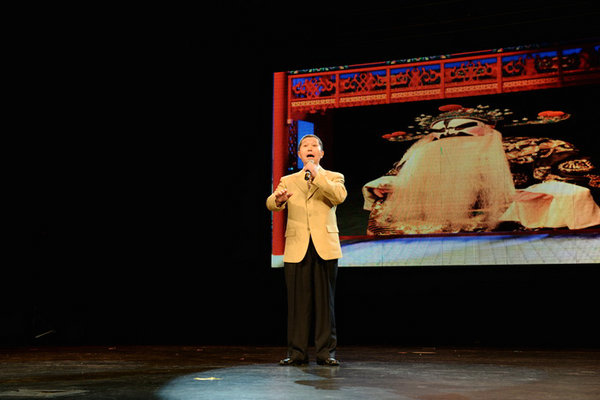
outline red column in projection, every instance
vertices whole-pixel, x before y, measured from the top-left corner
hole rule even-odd
[[[273,115],[273,170],[272,174],[273,184],[273,189],[277,186],[281,178],[285,173],[285,168],[287,157],[287,142],[288,142],[286,125],[287,113],[287,92],[286,88],[287,76],[286,72],[279,72],[274,74]],[[284,242],[285,216],[283,212],[273,212],[272,255],[283,255],[284,249]]]

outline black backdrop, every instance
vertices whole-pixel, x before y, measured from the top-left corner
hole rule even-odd
[[[285,344],[285,293],[282,270],[270,268],[270,215],[263,204],[271,189],[272,73],[276,71],[365,62],[598,37],[599,8],[595,1],[553,2],[546,1],[486,3],[466,1],[383,2],[361,7],[335,2],[288,5],[257,1],[228,4],[228,9],[175,10],[122,17],[118,30],[104,28],[90,40],[79,38],[63,50],[66,56],[85,48],[84,58],[69,64],[65,74],[78,77],[73,97],[76,112],[55,112],[28,133],[25,212],[18,223],[18,259],[5,262],[0,319],[0,345],[31,344]],[[338,282],[337,305],[340,344],[555,346],[599,346],[600,330],[596,322],[598,265],[556,266],[446,267],[367,269],[341,269]]]

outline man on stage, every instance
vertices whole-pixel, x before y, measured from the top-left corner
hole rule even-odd
[[[319,165],[324,155],[322,142],[316,135],[305,135],[298,144],[298,154],[304,165],[301,171],[283,177],[276,189],[266,200],[267,208],[272,211],[280,211],[287,209],[287,225],[285,234],[284,271],[288,297],[288,356],[279,362],[281,366],[308,364],[308,354],[307,350],[312,319],[314,314],[316,358],[319,365],[338,366],[339,362],[335,357],[337,341],[334,306],[334,298],[338,264],[338,260],[342,255],[335,211],[337,205],[343,202],[347,195],[343,174],[326,170]]]

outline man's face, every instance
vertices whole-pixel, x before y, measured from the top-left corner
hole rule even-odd
[[[298,155],[302,161],[305,165],[312,160],[313,164],[319,165],[320,161],[324,156],[324,152],[320,147],[318,139],[313,137],[307,137],[302,140],[298,151]]]

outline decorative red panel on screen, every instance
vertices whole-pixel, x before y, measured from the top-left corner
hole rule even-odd
[[[297,71],[288,73],[288,118],[293,119],[306,113],[321,112],[333,108],[360,106],[479,95],[550,88],[596,82],[600,82],[599,43],[546,48],[535,48],[526,50],[506,52],[502,50],[484,51],[474,55],[451,55],[410,62],[388,62],[373,66],[350,66],[329,68],[325,71],[307,72]]]

